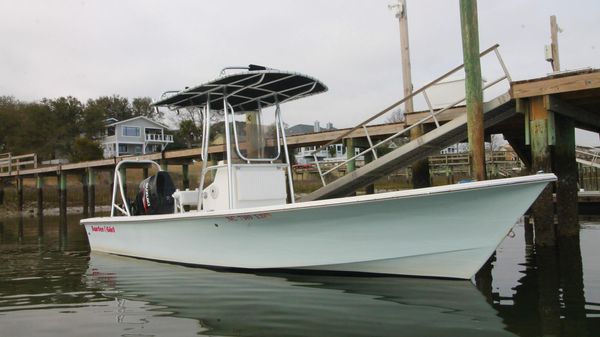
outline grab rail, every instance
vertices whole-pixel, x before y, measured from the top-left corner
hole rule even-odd
[[[368,152],[373,152],[375,160],[377,158],[376,149],[385,144],[389,143],[393,140],[406,133],[412,129],[425,123],[432,119],[436,125],[436,128],[440,126],[436,117],[442,113],[454,107],[467,99],[463,98],[454,102],[435,112],[427,94],[426,90],[445,79],[451,75],[464,68],[464,64],[461,64],[415,91],[409,95],[392,104],[376,114],[355,126],[333,140],[317,148],[311,152],[315,161],[323,186],[326,186],[325,176]],[[423,94],[429,109],[429,115],[421,119],[410,126],[375,144],[374,145],[366,129],[367,124],[387,113],[396,107],[419,94]],[[339,142],[359,128],[363,128],[370,146],[366,149],[328,170],[323,172],[320,166],[320,162],[317,156],[317,153],[331,145]],[[504,75],[484,86],[483,91],[506,79],[511,83],[511,78],[498,50],[499,44],[494,45],[480,53],[480,58],[488,54],[493,51],[503,71]]]

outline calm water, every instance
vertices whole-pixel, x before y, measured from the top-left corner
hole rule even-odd
[[[517,225],[512,236],[506,238],[494,257],[471,282],[393,277],[357,277],[322,275],[231,273],[90,253],[85,234],[78,224],[78,218],[70,216],[66,228],[58,225],[58,217],[45,217],[42,224],[36,219],[0,219],[0,336],[365,336],[600,336],[600,222],[583,222],[580,240],[562,241],[560,251],[535,249],[525,243],[524,225]]]

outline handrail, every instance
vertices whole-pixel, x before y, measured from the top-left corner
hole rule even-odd
[[[323,185],[326,185],[324,176],[340,167],[370,151],[374,153],[377,148],[406,133],[413,128],[419,126],[432,119],[439,128],[439,123],[436,116],[450,109],[464,101],[466,98],[458,100],[433,113],[433,108],[426,93],[426,90],[446,78],[458,71],[464,68],[464,64],[461,64],[420,88],[409,95],[392,104],[373,116],[365,120],[336,138],[317,148],[311,152],[315,160]],[[339,143],[343,139],[360,128],[365,128],[367,124],[380,117],[394,108],[417,95],[422,93],[424,95],[430,111],[429,115],[421,119],[412,125],[373,145],[367,132],[370,147],[351,157],[329,170],[322,172],[319,161],[316,154],[331,144]],[[480,58],[494,51],[505,75],[493,81],[483,87],[484,90],[506,79],[510,81],[510,75],[497,49],[500,45],[496,44],[480,53]]]
[[[33,169],[38,167],[37,153],[33,153],[21,155],[14,155],[10,152],[0,154],[0,172],[3,172],[4,168],[7,168],[7,172],[11,175],[13,168],[18,172],[28,165],[33,165]]]

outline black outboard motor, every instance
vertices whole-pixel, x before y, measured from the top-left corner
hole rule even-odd
[[[155,175],[149,177],[141,182],[139,186],[139,191],[136,197],[133,207],[133,215],[165,214],[174,212],[174,200],[172,196],[176,189],[170,176],[167,172],[160,171]]]

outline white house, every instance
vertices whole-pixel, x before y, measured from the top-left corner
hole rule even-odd
[[[173,143],[173,135],[164,134],[168,127],[143,116],[139,116],[133,118],[121,121],[114,119],[108,120],[103,137],[101,142],[105,158],[116,157],[126,155],[137,155],[163,151],[169,143]]]

